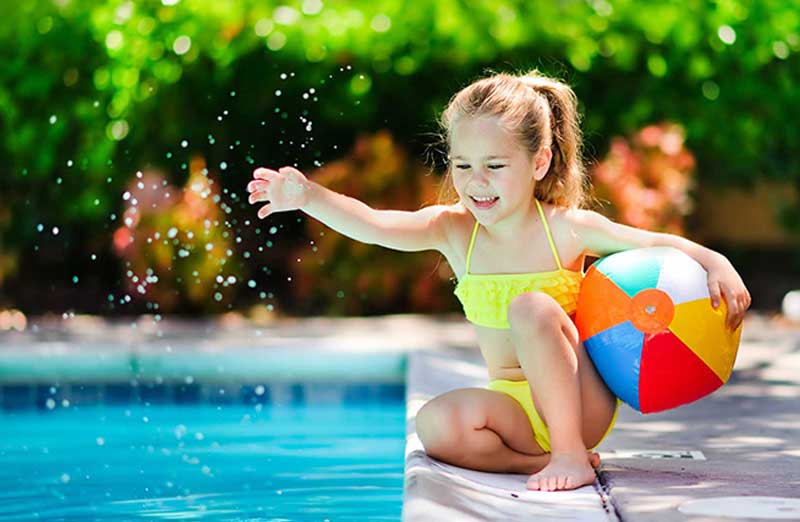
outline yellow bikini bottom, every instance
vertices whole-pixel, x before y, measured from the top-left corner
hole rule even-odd
[[[551,448],[550,441],[550,435],[547,426],[539,415],[534,405],[530,387],[527,380],[515,381],[500,379],[489,381],[487,389],[504,393],[515,399],[521,406],[527,415],[534,433],[535,439],[541,448],[546,452],[550,452]],[[589,450],[594,450],[611,432],[616,422],[619,410],[619,406],[622,402],[618,397],[613,417],[607,430],[599,442]]]

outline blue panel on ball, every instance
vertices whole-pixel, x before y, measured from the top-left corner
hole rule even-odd
[[[632,298],[642,290],[657,287],[662,264],[666,255],[669,251],[669,247],[650,247],[648,248],[639,248],[615,253],[598,260],[595,264],[596,269],[603,273],[628,295]]]
[[[629,320],[597,334],[585,340],[584,345],[596,368],[610,389],[621,399],[639,412],[639,379],[644,338],[644,333],[635,328]]]

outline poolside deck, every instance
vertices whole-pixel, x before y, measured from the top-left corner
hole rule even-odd
[[[448,389],[485,385],[487,379],[470,326],[462,318],[403,315],[372,318],[290,320],[259,326],[231,316],[215,321],[195,322],[155,321],[151,318],[110,322],[82,316],[65,321],[34,319],[26,332],[0,332],[0,383],[21,382],[32,379],[69,378],[73,371],[85,377],[153,377],[185,374],[188,364],[194,376],[296,380],[395,380],[404,376],[407,386],[407,436],[404,521],[438,520],[481,521],[485,520],[664,521],[721,521],[746,516],[750,520],[800,520],[800,407],[800,329],[752,313],[747,319],[735,371],[728,384],[704,400],[667,412],[643,416],[624,405],[615,429],[599,448],[603,462],[596,483],[573,492],[534,492],[525,490],[525,476],[474,472],[439,463],[425,455],[414,432],[414,416],[424,402]],[[313,353],[301,370],[285,363],[287,351]],[[236,359],[247,360],[247,364],[222,363]]]

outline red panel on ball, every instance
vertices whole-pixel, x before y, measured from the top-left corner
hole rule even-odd
[[[643,346],[639,382],[640,412],[647,413],[662,411],[692,402],[709,394],[724,384],[711,369],[671,332],[666,331],[661,333],[645,335]]]

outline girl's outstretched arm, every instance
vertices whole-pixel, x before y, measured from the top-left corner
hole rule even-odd
[[[720,298],[724,298],[728,308],[727,326],[732,330],[738,327],[751,303],[751,297],[741,278],[727,258],[722,254],[675,234],[653,232],[613,222],[601,214],[586,210],[575,210],[572,215],[576,233],[579,237],[586,253],[601,257],[616,252],[636,248],[658,246],[669,246],[681,250],[702,265],[708,273],[708,281],[709,291],[714,309],[720,305]]]
[[[291,167],[283,167],[276,171],[265,168],[257,168],[253,174],[254,179],[247,185],[250,204],[268,202],[258,210],[258,217],[262,219],[275,212],[294,210],[301,210],[333,229],[357,241],[402,251],[445,250],[447,246],[446,220],[449,213],[449,207],[442,205],[428,206],[416,211],[377,210],[356,199],[335,192],[307,179],[300,171]]]

